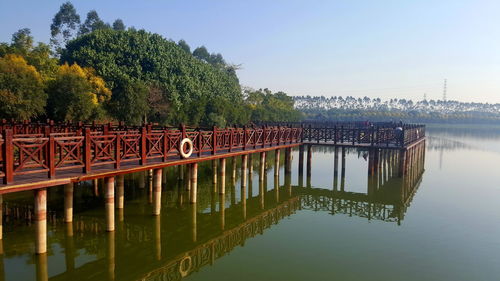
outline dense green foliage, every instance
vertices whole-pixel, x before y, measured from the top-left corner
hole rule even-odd
[[[230,75],[226,72],[201,61],[186,52],[176,44],[163,38],[159,35],[141,31],[116,31],[108,29],[102,29],[80,37],[70,42],[62,55],[61,60],[65,62],[73,63],[94,68],[98,74],[106,80],[113,92],[112,102],[117,106],[128,112],[133,110],[127,105],[136,106],[129,103],[121,104],[122,99],[113,98],[118,96],[122,97],[126,94],[117,92],[125,87],[118,84],[123,81],[134,80],[140,81],[147,85],[154,83],[161,89],[163,99],[159,100],[172,110],[160,120],[157,115],[146,113],[149,120],[164,123],[175,124],[181,122],[186,122],[192,124],[210,124],[221,118],[225,121],[232,123],[240,123],[245,121],[244,117],[231,111],[242,105],[242,96],[240,87],[235,76]],[[144,104],[148,97],[142,95],[134,97],[141,99],[136,102]]]

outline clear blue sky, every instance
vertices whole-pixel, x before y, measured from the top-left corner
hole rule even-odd
[[[83,0],[72,1],[83,20],[89,10],[96,9],[103,20],[110,22],[117,18],[122,18],[126,25],[158,33],[174,40],[185,39],[193,48],[203,44],[212,52],[221,52],[226,60],[244,67],[238,72],[242,85],[254,88],[269,88],[275,91],[282,90],[291,94],[368,96],[372,97],[421,99],[426,92],[428,99],[441,99],[443,79],[448,78],[448,98],[466,101],[500,102],[500,1],[478,0],[463,1],[459,0],[392,0],[293,1],[287,0],[261,1],[197,1],[183,0],[107,1]],[[53,16],[64,1],[46,1],[0,0],[0,41],[9,41],[13,32],[26,26],[31,29],[36,41],[49,42],[49,27]]]

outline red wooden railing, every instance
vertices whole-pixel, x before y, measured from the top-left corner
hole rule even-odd
[[[273,126],[234,128],[191,129],[184,126],[177,128],[171,128],[146,125],[138,127],[114,126],[110,124],[102,125],[91,125],[37,124],[25,123],[12,125],[4,122],[1,128],[2,135],[0,139],[1,150],[0,155],[1,172],[0,176],[5,184],[12,183],[16,176],[32,174],[47,174],[48,178],[52,178],[62,171],[80,169],[85,174],[100,166],[113,167],[118,170],[122,165],[129,163],[140,165],[145,165],[149,162],[167,161],[180,158],[180,143],[183,138],[189,138],[193,143],[193,157],[200,157],[204,155],[231,152],[238,150],[254,150],[258,148],[262,148],[302,142],[302,128]]]

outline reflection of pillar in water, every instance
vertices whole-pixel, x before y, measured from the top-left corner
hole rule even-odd
[[[333,179],[334,190],[337,190],[338,186],[338,148],[336,145],[334,148],[334,181]]]
[[[226,179],[225,181],[226,167],[226,160],[225,158],[221,158],[220,161],[220,187],[219,194],[225,194],[225,185]]]
[[[221,230],[224,230],[225,228],[225,196],[224,194],[220,194],[219,197],[219,208],[220,222],[220,226]]]
[[[162,169],[154,169],[153,186],[153,207],[152,214],[156,216],[160,215],[161,209],[161,202],[162,182],[161,184],[162,176]]]
[[[65,257],[66,271],[68,272],[72,271],[75,267],[74,259],[75,255],[74,247],[73,228],[73,224],[72,222],[70,223],[66,223],[66,227],[65,248]]]
[[[109,231],[114,231],[115,229],[115,217],[114,210],[115,212],[114,199],[114,177],[108,177],[106,178],[105,179],[105,200],[106,222],[106,230]]]
[[[401,149],[399,152],[399,163],[398,176],[401,177],[405,175],[406,171],[406,151],[405,149]]]
[[[161,238],[161,216],[156,216],[155,219],[155,242],[156,258],[157,260],[161,260],[162,253]]]
[[[124,207],[124,175],[119,175],[117,176],[116,177],[116,205],[117,203],[116,208],[119,209],[123,209]]]
[[[73,183],[69,183],[69,184],[64,185],[64,215],[65,213],[64,221],[68,223],[73,221]]]
[[[215,193],[217,192],[217,180],[218,176],[217,167],[217,160],[212,160],[212,167],[213,181],[212,179],[213,188],[212,192]]]
[[[276,175],[274,177],[274,182],[275,196],[276,202],[279,203],[279,177],[280,176]]]
[[[47,213],[47,191],[44,187],[43,189],[39,189],[35,190],[35,224],[36,230],[35,253],[37,254],[42,254],[47,252],[47,223],[46,219]]]
[[[190,222],[192,238],[192,241],[195,242],[197,241],[197,205],[195,201],[192,205],[191,203],[191,217]]]
[[[280,151],[281,150],[277,149],[275,151],[275,169],[274,173],[275,177],[279,176],[280,162]]]
[[[291,178],[291,174],[286,174],[285,177],[285,185],[288,191],[289,197],[291,197],[292,193]]]
[[[191,164],[191,182],[190,199],[190,203],[196,203],[197,201],[197,183],[198,167],[198,163],[195,163]]]
[[[345,147],[342,147],[341,152],[341,187],[341,191],[344,191],[345,187],[345,172],[346,166],[345,168],[346,160],[346,154]]]
[[[36,277],[37,281],[47,281],[48,279],[48,273],[47,254],[45,253],[41,253],[35,257],[36,261]]]
[[[108,280],[115,280],[115,232],[109,232],[107,233],[108,243],[107,253],[108,273]]]
[[[192,182],[191,180],[192,174],[192,165],[188,165],[190,164],[186,165],[186,169],[187,167],[185,178],[187,179],[186,184],[186,188],[187,190],[191,190],[191,186]]]

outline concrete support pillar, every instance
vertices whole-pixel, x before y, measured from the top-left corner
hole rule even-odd
[[[276,149],[278,150],[275,150],[275,168],[274,173],[275,177],[278,177],[279,176],[280,162],[280,149]]]
[[[114,231],[115,229],[115,212],[114,199],[115,201],[114,194],[115,181],[114,177],[108,177],[106,178],[105,179],[105,200],[106,222],[106,231]]]
[[[155,244],[156,258],[158,261],[161,260],[162,254],[161,235],[161,216],[156,216],[155,219]]]
[[[154,169],[153,174],[153,207],[152,214],[156,216],[160,215],[161,209],[161,202],[162,184],[161,179],[162,181],[162,169]]]
[[[197,187],[198,163],[194,163],[192,164],[191,165],[191,182],[190,199],[190,203],[196,203],[197,201]]]
[[[253,174],[253,159],[252,155],[254,154],[249,154],[248,162],[250,163],[248,163],[249,169],[249,177],[251,178]]]
[[[187,167],[187,173],[186,177],[187,179],[186,188],[187,190],[191,190],[191,182],[192,184],[191,178],[192,170],[192,166],[188,164],[186,167]]]
[[[213,181],[212,179],[213,187],[213,193],[216,193],[217,191],[217,181],[218,177],[217,166],[217,160],[212,160],[212,167]]]
[[[35,254],[45,254],[47,251],[47,223],[46,219],[47,215],[47,191],[44,187],[43,189],[39,189],[35,190],[35,209],[34,207],[35,215],[36,241],[35,242]]]
[[[226,160],[225,158],[221,158],[220,161],[220,186],[219,193],[221,194],[225,194],[225,184],[226,180],[225,176],[226,172]]]
[[[99,186],[98,181],[98,179],[93,179],[92,182],[92,184],[94,192],[94,196],[98,197],[99,195],[98,184]]]
[[[334,148],[334,174],[333,172],[334,177],[333,184],[334,186],[334,190],[337,190],[338,186],[338,157],[338,148],[336,145]]]
[[[310,178],[312,173],[312,145],[308,145],[307,148],[307,177]]]
[[[3,242],[1,242],[1,241],[3,238],[3,195],[0,194],[0,243],[2,243],[2,247],[3,246]],[[1,254],[3,254],[3,247],[2,248]],[[3,261],[3,256],[2,258],[2,263]]]
[[[191,230],[192,242],[197,242],[197,205],[195,201],[194,204],[191,204],[191,209],[190,224]]]
[[[237,170],[237,164],[236,157],[232,157],[232,172],[231,177],[233,185],[235,185]]]
[[[259,181],[263,182],[264,180],[265,170],[265,166],[266,156],[265,152],[261,152],[260,154],[260,158],[259,167],[260,168]]]
[[[341,154],[341,191],[344,191],[345,185],[345,180],[346,158],[346,154],[345,147],[342,147],[341,152],[342,156]]]
[[[245,154],[243,155],[242,155],[241,174],[241,188],[246,187],[247,185],[247,172],[248,156],[249,155]],[[246,194],[241,194],[241,198],[246,197]]]
[[[285,149],[286,160],[285,158],[286,163],[285,167],[285,173],[286,173],[290,174],[292,169],[292,148],[290,147],[288,148]]]
[[[69,183],[69,184],[64,185],[64,221],[68,223],[73,221],[73,193],[74,189],[73,187],[73,183]]]
[[[243,216],[244,221],[246,218],[246,202],[247,196],[246,192],[247,186],[247,170],[248,156],[249,155],[246,154],[242,155],[241,174],[241,197]]]
[[[124,207],[124,175],[119,175],[117,176],[116,177],[116,208],[119,209],[123,209]]]
[[[299,168],[298,166],[299,173],[299,177],[302,177],[303,173],[304,155],[304,145],[300,145],[299,148]]]

